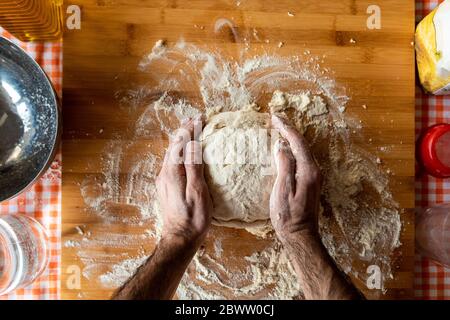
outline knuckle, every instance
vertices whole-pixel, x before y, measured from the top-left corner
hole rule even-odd
[[[310,179],[314,182],[319,182],[321,179],[321,173],[317,165],[313,165],[310,171]]]
[[[189,190],[188,188],[190,194],[193,198],[198,199],[202,197],[204,193],[203,190],[204,189],[197,184],[193,183],[192,182],[189,186]]]
[[[207,194],[207,189],[204,182],[202,181],[192,181],[188,186],[188,191],[193,200],[200,200],[205,198]]]
[[[184,166],[176,165],[174,165],[169,167],[166,173],[165,171],[165,178],[171,179],[172,180],[185,175],[184,170]]]
[[[314,185],[319,185],[321,181],[321,174],[319,169],[315,165],[310,167],[301,174],[301,175],[297,177],[297,181],[302,185],[304,185],[307,187],[316,186]]]
[[[191,165],[186,165],[187,169],[188,171],[189,169],[189,180],[190,184],[195,185],[203,184],[204,180],[202,168],[200,165],[190,164]]]

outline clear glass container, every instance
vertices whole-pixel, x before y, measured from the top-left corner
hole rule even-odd
[[[435,261],[445,266],[450,267],[450,204],[445,204],[434,207],[428,208],[417,213],[416,218],[416,248],[419,253],[430,258]]]
[[[47,242],[48,240],[46,232],[42,225],[34,219],[25,215],[17,214],[19,215],[0,215],[0,295],[5,294],[15,289],[24,287],[30,284],[38,278],[47,267],[49,258]]]

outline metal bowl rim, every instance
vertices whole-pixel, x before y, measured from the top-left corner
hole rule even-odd
[[[41,66],[24,50],[20,47],[8,39],[0,35],[0,40],[4,40],[7,43],[13,46],[21,51],[34,66],[37,67],[38,72],[44,76],[46,83],[50,89],[54,104],[53,105],[56,109],[56,123],[57,121],[56,133],[53,138],[51,151],[48,155],[46,160],[43,165],[35,176],[27,185],[16,192],[12,195],[7,197],[4,199],[0,199],[0,203],[4,201],[10,200],[18,196],[27,190],[38,181],[47,170],[51,164],[58,148],[61,132],[61,115],[60,100],[48,76]]]

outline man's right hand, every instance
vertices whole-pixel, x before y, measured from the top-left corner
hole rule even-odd
[[[284,246],[297,274],[306,299],[354,299],[360,297],[357,291],[343,277],[328,254],[319,237],[317,221],[318,217],[320,193],[320,172],[310,152],[305,139],[294,128],[278,117],[272,116],[272,126],[278,130],[283,139],[279,140],[275,146],[274,155],[277,171],[277,175],[270,201],[270,213],[272,222],[277,235]]]
[[[320,172],[310,152],[305,139],[297,130],[275,115],[272,118],[272,125],[280,134],[283,139],[279,139],[275,145],[274,156],[277,173],[276,179],[270,199],[270,212],[272,223],[278,237],[282,243],[286,243],[291,237],[298,238],[302,232],[307,232],[316,233],[317,229],[317,219],[319,207],[320,191]]]

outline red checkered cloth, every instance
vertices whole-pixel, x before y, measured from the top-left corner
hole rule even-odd
[[[426,258],[416,255],[415,268],[415,279],[414,283],[415,295],[417,299],[433,299],[450,300],[450,268],[445,268]],[[450,123],[450,96],[436,96],[426,95],[420,87],[416,88],[416,133],[419,134],[421,130],[438,123]],[[450,203],[450,180],[437,179],[427,175],[422,175],[416,179],[416,207],[426,207],[445,202]],[[421,20],[435,8],[435,7],[444,0],[416,0],[416,19],[418,23]]]
[[[50,259],[48,267],[41,277],[28,287],[16,290],[6,295],[0,297],[0,299],[60,299],[60,293],[61,233],[61,152],[58,152],[57,156],[49,169],[37,183],[28,190],[12,200],[0,203],[0,214],[24,213],[33,217],[40,221],[47,231],[49,236]],[[8,38],[28,52],[43,68],[52,81],[55,88],[59,95],[61,95],[62,73],[62,42],[46,43],[23,43],[14,38],[8,33],[0,27],[0,36]]]

